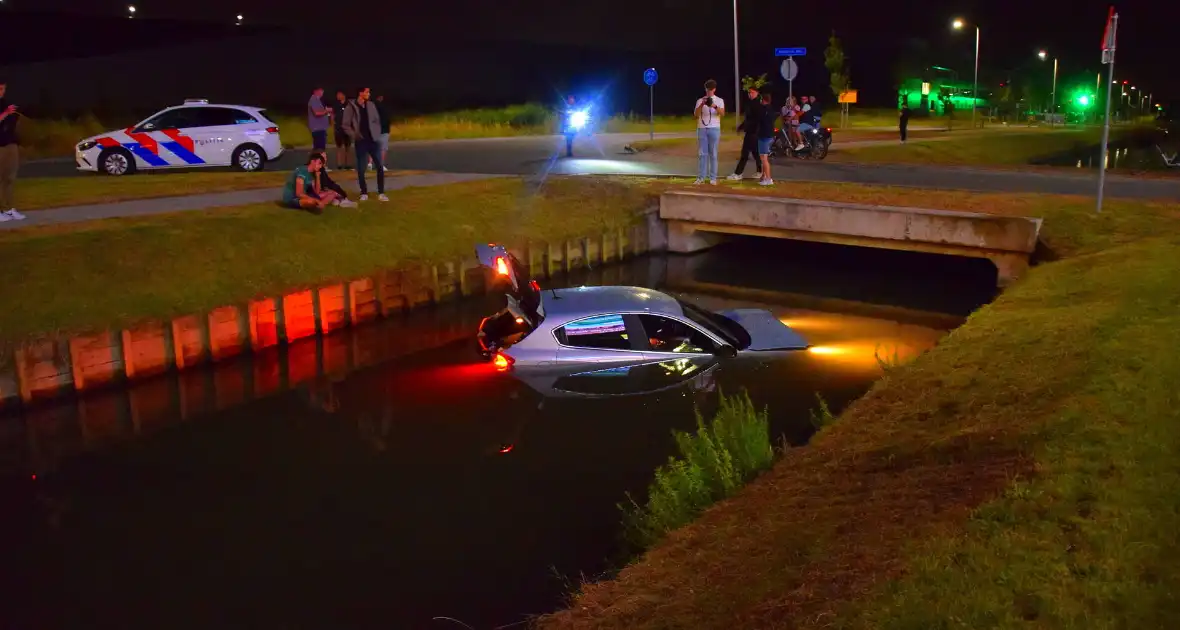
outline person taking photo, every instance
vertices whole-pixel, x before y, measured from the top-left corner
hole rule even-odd
[[[694,111],[694,115],[697,120],[698,136],[698,177],[694,183],[701,184],[707,178],[712,185],[717,185],[718,159],[718,149],[720,138],[720,130],[721,120],[725,112],[724,100],[716,96],[716,81],[710,79],[704,83],[705,95],[697,100]]]

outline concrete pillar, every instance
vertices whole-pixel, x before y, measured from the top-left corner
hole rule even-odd
[[[1020,253],[1004,253],[1000,254],[990,254],[988,257],[997,268],[997,285],[1000,289],[1010,285],[1022,276],[1029,268],[1028,254]]]
[[[694,253],[708,249],[724,241],[726,235],[700,231],[690,224],[678,221],[668,221],[667,226],[667,251],[675,253]]]

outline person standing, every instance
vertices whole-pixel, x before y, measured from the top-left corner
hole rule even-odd
[[[763,166],[758,154],[759,127],[763,112],[758,88],[751,87],[747,91],[750,102],[747,107],[742,123],[738,126],[738,131],[744,132],[741,154],[733,174],[728,176],[728,180],[742,180],[748,157],[754,158],[759,179],[763,178]]]
[[[761,164],[760,171],[762,175],[760,179],[760,185],[769,186],[774,184],[771,174],[771,167],[769,159],[770,151],[776,130],[776,125],[779,113],[771,106],[772,95],[764,92],[761,96],[760,117],[754,121],[757,137],[757,151]]]
[[[911,111],[907,103],[901,107],[899,118],[899,124],[900,140],[902,144],[906,144],[907,138],[908,125],[911,114]]]
[[[312,153],[322,153],[326,151],[328,130],[331,119],[331,110],[326,107],[323,102],[323,88],[317,87],[313,91],[307,105],[308,127],[312,140]]]
[[[19,114],[16,105],[10,103],[6,97],[6,81],[0,78],[0,222],[25,219],[24,215],[15,209],[14,204],[13,190],[19,167],[19,156],[18,139],[16,130]]]
[[[573,119],[576,112],[576,97],[572,94],[567,95],[561,115],[562,127],[562,132],[565,138],[566,152],[566,158],[573,158],[572,152],[577,131]]]
[[[389,147],[389,142],[391,126],[390,113],[384,99],[384,95],[380,95],[376,97],[375,102],[380,120],[380,127],[381,133],[379,141],[379,147],[381,158],[381,164],[387,168],[387,155]]]
[[[360,201],[368,201],[366,174],[363,166],[370,158],[376,165],[378,199],[383,202],[389,200],[384,191],[384,167],[380,162],[379,142],[381,133],[380,118],[376,105],[370,101],[371,90],[367,86],[358,90],[357,98],[349,102],[344,113],[344,131],[351,139],[355,147],[358,183],[361,194]]]
[[[725,113],[724,100],[716,96],[716,82],[711,79],[704,83],[705,95],[697,100],[694,111],[694,115],[698,122],[698,177],[694,183],[701,184],[707,177],[712,185],[717,185],[718,159],[718,147],[720,139],[720,131],[721,119]]]
[[[337,91],[335,101],[332,106],[331,117],[333,122],[337,159],[337,169],[350,169],[349,156],[352,140],[345,131],[343,126],[344,122],[344,111],[348,104],[344,91]]]

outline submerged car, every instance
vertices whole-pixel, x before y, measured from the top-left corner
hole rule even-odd
[[[731,358],[747,354],[808,349],[808,342],[765,309],[741,309],[712,312],[656,290],[641,287],[605,286],[542,290],[536,280],[523,281],[525,271],[521,263],[501,246],[490,244],[476,247],[481,264],[494,270],[497,280],[506,284],[507,307],[482,321],[477,334],[480,352],[503,370],[527,370],[590,363],[648,363],[680,358],[703,357]]]

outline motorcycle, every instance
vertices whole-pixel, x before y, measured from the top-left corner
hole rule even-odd
[[[800,159],[812,159],[823,160],[827,155],[832,140],[831,129],[817,124],[814,128],[802,133],[804,144],[803,148],[797,150],[789,138],[785,129],[776,129],[775,136],[771,149],[771,156],[776,157],[784,157],[788,156]]]

